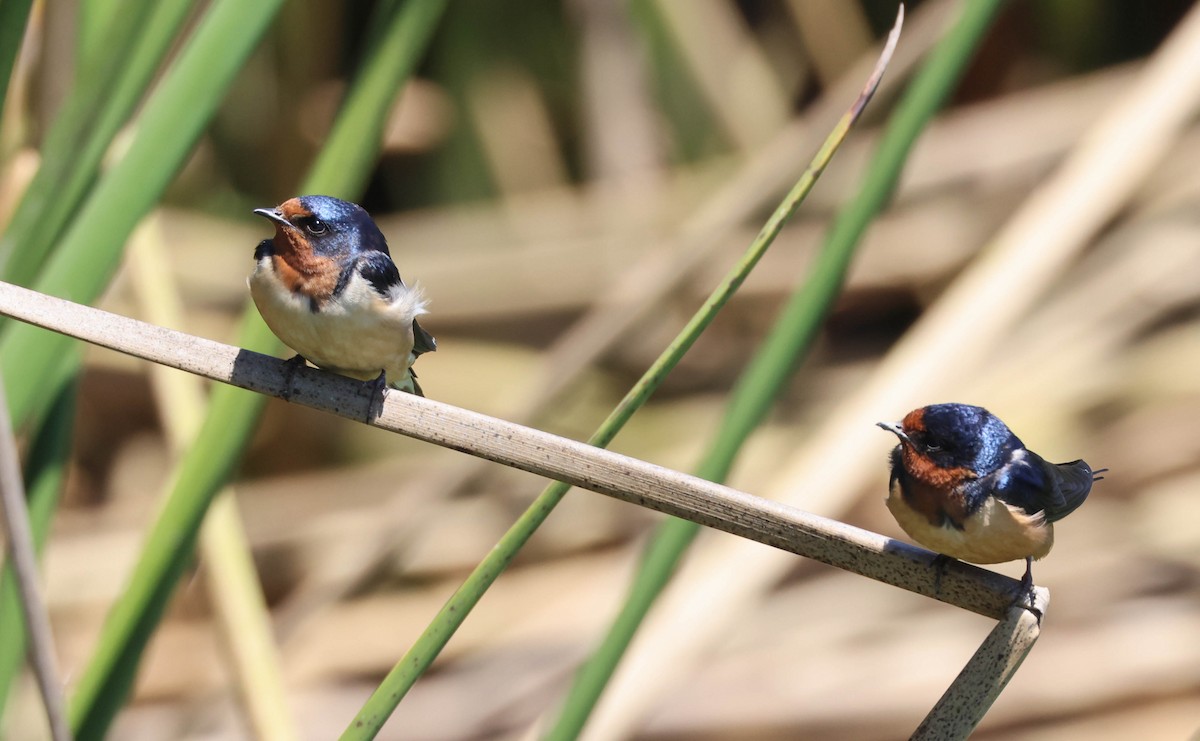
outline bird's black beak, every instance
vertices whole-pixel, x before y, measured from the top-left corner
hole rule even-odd
[[[878,422],[877,426],[893,433],[899,437],[903,442],[911,442],[909,436],[904,432],[900,423]]]
[[[287,227],[292,225],[277,211],[279,210],[272,208],[260,208],[254,210],[253,213],[261,216],[281,226]]]

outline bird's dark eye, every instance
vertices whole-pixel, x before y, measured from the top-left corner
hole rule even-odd
[[[926,442],[924,446],[926,451],[931,453],[935,452],[939,452],[944,448],[940,445],[935,442]]]
[[[306,230],[313,235],[320,235],[326,233],[329,228],[327,224],[321,220],[314,217],[308,221],[305,225]]]

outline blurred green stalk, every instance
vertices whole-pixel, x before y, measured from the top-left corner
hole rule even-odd
[[[191,559],[200,523],[213,497],[230,477],[245,450],[266,400],[264,396],[223,385],[214,388],[207,416],[192,446],[174,471],[174,483],[145,543],[127,587],[111,610],[95,654],[81,678],[71,713],[80,738],[102,738],[131,686],[142,651],[162,615],[171,594]],[[383,37],[363,61],[362,70],[345,101],[329,138],[304,184],[302,192],[321,192],[350,198],[362,188],[380,145],[380,134],[396,95],[420,58],[445,7],[444,0],[407,3],[393,12]],[[239,325],[238,342],[242,347],[269,351],[280,347],[253,308],[248,306]]]
[[[87,53],[79,77],[49,129],[40,150],[41,164],[23,195],[0,242],[0,272],[8,282],[27,285],[34,280],[56,242],[66,231],[100,172],[102,161],[120,130],[143,97],[189,13],[188,3],[139,1],[130,3],[103,28],[104,45]],[[101,284],[107,283],[108,275],[102,275]]]
[[[73,90],[47,137],[41,167],[18,209],[30,240],[14,239],[15,222],[4,237],[5,254],[24,261],[16,276],[6,271],[6,279],[33,278],[42,255],[72,217],[79,217],[37,285],[41,290],[89,302],[102,291],[117,264],[125,240],[137,220],[152,206],[197,140],[239,64],[255,43],[253,13],[234,19],[237,3],[227,1],[224,28],[207,21],[196,34],[225,34],[225,28],[243,23],[250,34],[240,54],[236,35],[220,45],[220,62],[197,56],[196,43],[190,44],[148,105],[127,156],[105,178],[82,211],[78,205],[98,173],[99,164],[115,133],[145,92],[186,13],[186,4],[142,2],[124,9],[108,27],[111,50],[91,62],[89,75]],[[78,367],[81,354],[75,344],[26,325],[12,325],[0,340],[0,358],[9,395],[13,393],[12,418],[16,427],[40,417]],[[37,538],[44,538],[55,494],[31,480],[31,506]],[[0,592],[0,614],[7,614],[16,601],[11,593]],[[22,631],[12,631],[13,644],[20,644]],[[4,668],[3,683],[11,683],[11,672]],[[11,6],[6,0],[0,14]]]
[[[956,85],[1000,7],[1003,0],[979,0],[964,4],[959,20],[932,51],[895,108],[857,195],[843,208],[826,237],[809,277],[795,292],[763,344],[737,382],[726,409],[723,423],[696,471],[697,476],[720,483],[728,475],[744,442],[761,422],[797,364],[807,352],[832,303],[840,293],[852,257],[864,232],[889,201],[914,143]],[[578,672],[557,721],[545,738],[556,741],[577,738],[643,619],[664,588],[701,526],[679,518],[670,518],[660,525],[646,550],[627,597],[601,644]]]
[[[107,284],[120,261],[125,241],[138,221],[153,207],[196,143],[245,58],[251,53],[282,0],[248,4],[230,0],[221,0],[213,4],[144,109],[128,152],[100,181],[71,224],[33,286],[39,291],[83,303],[91,303]],[[60,362],[72,340],[29,325],[15,323],[6,327],[0,342],[0,362],[12,407],[11,412],[15,429],[40,416],[69,374]]]
[[[553,481],[526,510],[443,607],[368,700],[341,737],[343,741],[374,738],[408,691],[434,660],[486,591],[571,488],[568,484]],[[866,87],[852,108],[837,124],[798,181],[780,204],[747,250],[677,336],[631,389],[587,442],[598,447],[606,447],[631,417],[649,398],[746,279],[824,170],[877,87],[892,50],[890,44]]]
[[[3,0],[0,4],[0,113],[2,113],[16,59],[18,55],[33,0]]]
[[[144,0],[76,0],[75,32],[76,40],[76,79],[87,74],[87,69],[103,56],[115,42],[123,41],[120,37],[110,36],[110,24],[117,20],[122,13],[129,13],[134,2],[139,2],[144,6],[148,4]]]
[[[214,2],[146,105],[129,150],[96,186],[35,283],[37,290],[87,303],[102,291],[119,262],[125,242],[136,223],[156,203],[207,125],[233,78],[266,29],[280,3],[276,0],[249,5],[232,0]],[[71,341],[27,325],[10,325],[0,340],[0,361],[12,400],[14,426],[39,416],[75,367]],[[94,709],[89,702],[96,689],[84,679],[82,701],[72,705],[72,722],[80,736],[104,734],[88,724]],[[132,99],[140,98],[141,92],[133,92]]]
[[[7,261],[2,272],[6,281],[29,282],[97,174],[102,156],[120,125],[127,119],[166,52],[188,9],[185,4],[143,2],[127,3],[121,13],[93,19],[91,33],[96,42],[90,53],[80,52],[79,78],[46,136],[40,152],[39,170],[26,190],[0,244],[0,255],[16,258],[19,266],[13,271],[14,261]],[[49,454],[40,449],[69,441],[74,409],[74,387],[52,382],[73,400],[55,402],[47,426],[39,431],[26,474],[32,528],[39,550],[45,539],[60,492],[67,452],[56,448]],[[0,585],[0,632],[10,638],[0,645],[0,712],[21,666],[26,635],[10,573],[6,570]],[[13,26],[7,15],[22,3],[5,2],[0,9],[0,45],[20,42],[23,26]],[[69,378],[78,365],[80,352],[74,347],[60,362],[58,380]]]

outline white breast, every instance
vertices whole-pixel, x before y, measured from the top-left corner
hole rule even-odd
[[[1043,513],[1030,515],[995,498],[990,498],[964,522],[964,528],[960,530],[949,524],[933,526],[926,517],[913,509],[905,502],[900,492],[899,484],[894,484],[889,493],[886,504],[899,525],[913,539],[928,549],[962,560],[980,564],[999,563],[1031,557],[1039,560],[1049,552],[1053,544],[1053,526],[1045,520]]]
[[[414,319],[425,312],[425,302],[417,289],[401,285],[394,287],[386,301],[356,272],[340,294],[323,304],[317,312],[312,311],[308,299],[292,293],[274,275],[270,257],[263,257],[248,281],[252,297],[267,326],[290,348],[319,367],[363,380],[373,379],[386,370],[389,381],[401,381],[410,365],[414,338],[412,324]]]

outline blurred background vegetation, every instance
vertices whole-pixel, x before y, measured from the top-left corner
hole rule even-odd
[[[439,351],[420,360],[421,383],[431,398],[585,438],[670,339],[751,239],[833,121],[815,120],[830,90],[874,50],[897,8],[885,0],[529,0],[518,3],[454,0],[393,109],[361,203],[378,219],[404,277],[427,290]],[[1059,526],[1057,549],[1034,574],[1054,595],[1040,642],[979,730],[977,738],[1182,738],[1200,727],[1200,373],[1200,130],[1193,129],[996,353],[1025,361],[1007,374],[961,380],[954,400],[988,405],[1039,453],[1113,469],[1085,507]],[[535,477],[493,466],[470,468],[466,457],[272,400],[237,476],[237,500],[277,633],[289,711],[302,738],[334,737],[466,574],[543,486]],[[950,103],[915,151],[892,205],[870,231],[815,349],[745,453],[730,483],[751,493],[765,489],[814,424],[835,409],[1134,79],[1140,66],[1192,6],[1188,1],[1021,0],[1007,3]],[[684,684],[677,684],[638,726],[642,738],[895,738],[913,729],[991,627],[979,617],[797,558],[794,568]],[[249,212],[296,195],[389,4],[287,0],[225,94],[215,116],[136,238],[158,244],[183,311],[177,329],[233,342],[254,247],[270,230]],[[397,712],[380,737],[421,739],[516,738],[554,707],[619,603],[656,514],[579,491],[568,496]],[[87,348],[66,481],[44,558],[51,615],[69,683],[89,658],[108,607],[121,592],[173,465],[147,363]],[[729,388],[807,267],[834,213],[853,193],[882,121],[908,73],[899,68],[761,267],[613,448],[675,469],[690,470],[717,426]],[[250,738],[204,580],[188,579],[176,592],[112,739]],[[120,0],[35,1],[5,100],[0,138],[0,218],[9,219],[38,166],[46,133],[104,37],[94,27]],[[621,337],[597,349],[598,361],[531,415],[552,347],[635,269],[715,208],[713,195],[745,181],[730,197],[756,204]],[[877,482],[831,516],[900,538],[883,505],[889,437],[879,433]],[[957,10],[954,2],[912,1],[902,47],[928,46]],[[44,721],[27,676],[8,699],[7,739],[38,738]],[[148,318],[127,263],[98,303],[118,313]],[[137,116],[106,155],[118,163],[136,128]],[[209,4],[197,3],[180,33],[190,33]],[[381,539],[392,545],[381,564],[369,552]],[[781,140],[805,147],[772,161]],[[765,176],[738,179],[752,165]]]

